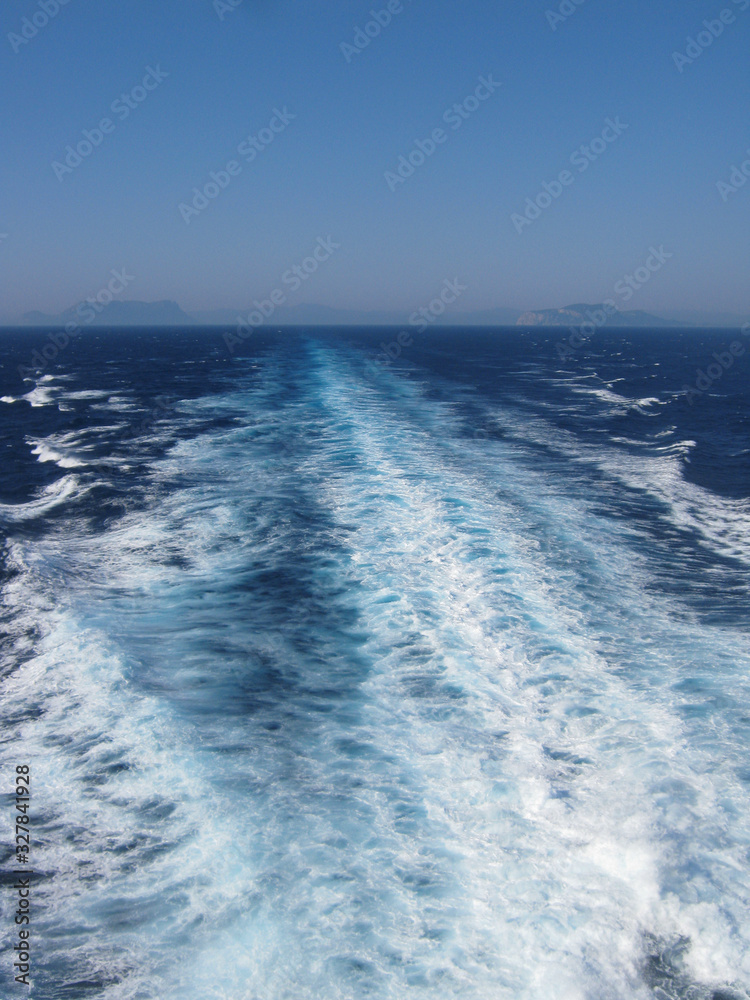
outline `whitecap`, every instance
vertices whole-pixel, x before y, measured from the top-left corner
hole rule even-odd
[[[66,475],[49,486],[35,499],[25,503],[15,504],[0,503],[0,519],[13,523],[29,520],[43,515],[74,495],[82,495],[88,488],[81,489],[78,479],[73,475]]]
[[[32,454],[38,456],[39,463],[53,462],[61,468],[71,468],[80,467],[85,464],[72,456],[63,454],[52,449],[42,441],[37,441],[32,449]]]
[[[49,405],[55,400],[52,394],[46,387],[38,386],[21,398],[25,399],[35,408]]]

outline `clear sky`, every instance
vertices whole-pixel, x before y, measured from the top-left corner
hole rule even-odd
[[[240,307],[280,286],[281,275],[310,254],[320,236],[341,245],[297,293],[296,301],[410,312],[456,276],[467,286],[461,308],[541,308],[607,298],[618,281],[645,262],[652,246],[672,254],[626,307],[658,312],[684,307],[750,313],[750,183],[717,189],[750,155],[750,0],[402,0],[343,0],[69,0],[58,8],[58,0],[7,0],[0,8],[0,323],[31,310],[58,312],[103,287],[113,267],[133,274],[125,298],[176,299],[185,310]],[[233,159],[240,169],[204,208],[190,212],[194,195]],[[397,166],[438,128],[444,137],[409,177],[395,179]],[[573,178],[522,223],[512,221],[565,169]],[[628,128],[610,129],[584,170],[575,151],[601,137],[607,118]],[[96,145],[85,145],[103,118],[111,123]],[[674,60],[703,31],[689,61]],[[464,117],[444,113],[458,102]],[[706,35],[705,18],[719,37]]]

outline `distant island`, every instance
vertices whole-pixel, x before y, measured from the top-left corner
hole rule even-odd
[[[601,316],[605,308],[602,303],[586,304],[579,303],[559,308],[521,311],[508,308],[499,308],[469,312],[447,311],[434,319],[435,326],[481,326],[560,327],[579,326],[592,321],[597,326],[622,327],[741,326],[745,319],[731,314],[701,314],[681,313],[667,319],[638,310],[629,311],[606,310],[606,322],[599,322],[592,317]],[[130,300],[114,300],[104,305],[88,300],[55,315],[35,311],[24,314],[17,325],[24,326],[64,326],[68,324],[110,326],[210,326],[233,327],[252,310],[252,306],[236,309],[221,309],[188,313],[172,300],[149,302]],[[267,322],[267,326],[407,326],[410,318],[398,312],[349,310],[314,304],[302,304],[292,306],[282,305],[276,308]]]

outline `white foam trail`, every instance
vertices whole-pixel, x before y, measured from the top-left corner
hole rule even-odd
[[[0,503],[0,519],[10,523],[19,522],[40,517],[75,495],[80,497],[91,487],[81,488],[79,482],[74,475],[66,475],[46,488],[37,499],[19,504],[10,504]]]
[[[16,574],[4,591],[16,645],[29,655],[6,683],[4,705],[38,706],[40,712],[12,720],[9,737],[27,747],[40,776],[40,816],[50,817],[41,861],[53,873],[40,898],[57,928],[94,927],[95,933],[50,940],[83,979],[107,974],[106,1000],[253,1000],[257,997],[502,998],[517,1000],[654,1000],[642,976],[648,938],[687,942],[683,968],[702,992],[750,981],[747,917],[750,895],[742,829],[749,803],[735,770],[744,763],[722,706],[705,722],[683,710],[730,694],[735,715],[749,709],[747,648],[736,632],[702,626],[653,591],[645,561],[629,545],[629,529],[604,520],[563,481],[527,464],[521,419],[502,413],[511,441],[467,442],[456,409],[427,399],[425,385],[386,372],[365,383],[339,352],[320,349],[294,371],[308,394],[288,398],[284,359],[266,363],[258,389],[185,403],[183,430],[206,417],[236,417],[232,427],[180,441],[151,467],[150,501],[92,538],[73,513],[64,533],[10,547]],[[274,579],[287,573],[300,587],[280,611],[272,602]],[[225,691],[246,710],[218,714],[210,700]]]
[[[41,441],[36,441],[31,453],[37,456],[40,463],[53,462],[61,468],[74,468],[83,466],[85,464],[74,457],[62,454],[54,450]]]
[[[109,393],[103,390],[79,390],[81,391],[67,392],[60,397],[67,400],[100,400],[108,397]]]
[[[649,407],[666,405],[668,401],[662,400],[657,397],[631,398],[623,396],[613,392],[609,389],[584,386],[578,384],[579,379],[569,379],[567,383],[572,383],[572,392],[579,395],[591,396],[612,405],[617,412],[626,412],[631,409],[640,412],[648,411]],[[558,384],[563,384],[563,380],[557,380]]]
[[[120,459],[114,456],[100,454],[102,438],[127,426],[125,423],[112,425],[95,425],[68,432],[51,434],[42,439],[27,437],[26,442],[32,446],[32,454],[36,455],[40,463],[53,462],[62,468],[78,468],[90,465],[103,465],[120,464]]]
[[[747,500],[721,496],[684,479],[681,463],[695,446],[695,441],[678,441],[655,449],[662,453],[656,458],[653,447],[636,455],[602,445],[586,444],[570,432],[556,427],[541,417],[515,416],[503,411],[500,419],[504,432],[520,442],[528,442],[549,447],[573,459],[601,469],[614,481],[620,482],[632,489],[645,492],[664,504],[667,518],[675,527],[696,532],[707,547],[718,554],[750,564],[750,504]]]
[[[103,977],[115,983],[104,991],[108,998],[134,998],[155,987],[154,945],[170,948],[164,934],[181,938],[207,913],[221,922],[223,911],[233,908],[238,894],[249,890],[247,877],[236,877],[242,868],[231,826],[213,820],[205,811],[210,796],[210,774],[204,782],[201,763],[159,699],[131,693],[126,667],[106,638],[67,610],[51,610],[47,582],[34,571],[44,564],[18,543],[11,550],[11,560],[20,575],[6,588],[4,604],[24,608],[14,623],[16,633],[35,631],[33,653],[3,684],[4,704],[36,708],[33,721],[22,715],[5,729],[7,737],[32,763],[36,839],[34,847],[34,870],[52,873],[53,877],[34,886],[35,902],[45,914],[36,922],[39,931],[56,926],[63,937],[72,933],[66,957],[79,979]],[[76,936],[73,929],[82,922],[105,929],[108,919],[126,922],[134,906],[146,912],[141,936],[128,935],[127,946],[115,952],[97,935]],[[180,898],[180,907],[168,907],[168,896]]]
[[[687,963],[699,981],[744,981],[750,972],[745,941],[736,934],[750,894],[747,878],[733,891],[722,877],[726,856],[715,858],[713,877],[726,893],[692,905],[661,891],[661,870],[672,861],[653,831],[669,821],[654,803],[660,771],[694,795],[695,809],[681,804],[697,831],[692,850],[705,859],[721,795],[738,804],[744,795],[730,768],[718,777],[716,755],[690,754],[671,698],[655,699],[653,691],[638,693],[598,651],[575,619],[575,600],[567,612],[559,604],[559,582],[544,577],[537,552],[517,536],[521,523],[464,474],[453,478],[416,428],[410,434],[390,415],[388,402],[370,409],[370,396],[341,377],[335,390],[321,390],[329,406],[342,409],[342,423],[354,423],[358,452],[367,457],[361,481],[332,482],[326,490],[339,517],[357,525],[358,568],[385,567],[393,603],[383,604],[379,586],[366,619],[382,659],[378,704],[391,704],[380,724],[392,733],[395,719],[409,723],[397,728],[425,741],[447,766],[425,777],[425,801],[443,804],[440,815],[454,817],[450,848],[471,863],[473,886],[470,897],[487,901],[475,928],[497,927],[500,937],[492,951],[517,956],[515,995],[586,995],[587,963],[617,995],[637,996],[638,965],[644,933],[691,938]],[[472,733],[507,731],[500,810],[492,809],[492,783],[484,786],[474,744],[463,747],[443,718],[429,724],[416,701],[412,709],[398,678],[404,668],[395,652],[410,632],[421,636],[433,680],[473,695]],[[602,526],[598,552],[588,555],[622,613],[641,608],[636,634],[667,633],[660,645],[676,658],[660,667],[679,679],[681,651],[696,643],[696,636],[669,629],[667,609],[643,607],[642,568],[619,552],[613,564],[612,528]],[[468,541],[457,543],[453,518],[446,524],[445,495],[461,505],[464,531],[481,535],[496,552],[466,564]],[[527,853],[535,860],[516,900],[508,888],[513,876],[492,857],[500,828],[502,848],[516,858]],[[542,755],[544,746],[554,747],[562,760],[588,760],[569,787],[573,799],[555,799],[554,784],[562,778]],[[592,534],[571,508],[558,512],[572,541]],[[536,665],[527,659],[536,635],[548,635],[557,651]],[[487,559],[513,573],[507,590],[489,585]],[[383,504],[380,519],[368,512],[372,495],[397,492],[399,505]],[[549,952],[541,964],[527,949],[528,940],[539,934]],[[705,634],[709,658],[726,645],[727,635]],[[506,447],[495,447],[495,467],[513,476]],[[494,624],[509,600],[516,609],[503,629]],[[521,484],[515,476],[514,493],[534,495],[541,483]],[[555,691],[557,706],[537,694],[537,684]],[[535,967],[537,979],[523,985],[522,967]],[[459,640],[460,645],[439,670],[433,665]],[[543,909],[537,918],[533,899],[538,891]],[[433,638],[424,621],[441,623]],[[746,660],[741,643],[734,643],[734,655]],[[556,534],[556,516],[550,511],[548,528]],[[731,850],[740,866],[741,840]],[[435,423],[447,423],[435,404]],[[505,552],[496,550],[498,538],[505,538]],[[410,747],[412,759],[419,761],[419,747]],[[455,775],[463,775],[466,784],[456,787]]]
[[[90,410],[102,410],[118,412],[129,412],[137,409],[136,405],[133,401],[118,395],[109,396],[106,403],[96,402],[91,403]]]

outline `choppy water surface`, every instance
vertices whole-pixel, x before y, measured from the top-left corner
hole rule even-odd
[[[601,333],[563,364],[546,333],[445,331],[419,339],[391,366],[375,361],[384,332],[259,333],[231,358],[218,331],[88,332],[31,379],[19,375],[44,332],[6,333],[0,341],[2,392],[2,761],[30,763],[33,772],[34,1000],[332,1000],[340,998],[515,1000],[740,1000],[750,985],[750,643],[750,412],[746,358],[690,406],[683,389],[731,333]],[[7,996],[17,995],[6,963],[1,972]]]

